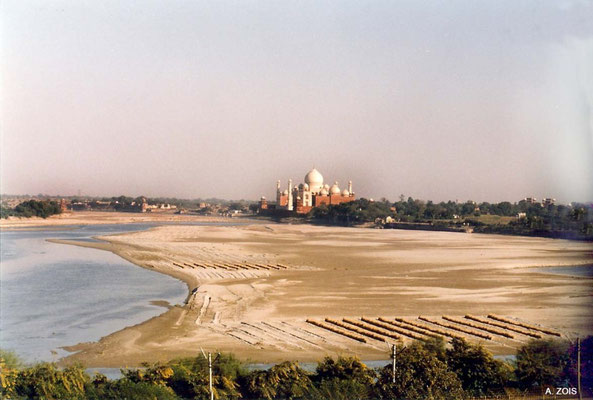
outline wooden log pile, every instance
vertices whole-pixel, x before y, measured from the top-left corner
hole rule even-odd
[[[462,339],[463,337],[454,333],[430,326],[429,326],[415,322],[405,320],[401,318],[395,318],[396,321],[405,324],[412,326],[431,332],[435,333],[442,336],[446,336],[451,338],[455,338]]]
[[[418,319],[437,325],[441,326],[445,328],[455,330],[464,333],[482,338],[488,340],[492,340],[492,337],[490,335],[479,332],[477,332],[446,323],[439,322],[419,315]]]
[[[344,317],[342,321],[353,325],[358,327],[372,332],[383,336],[389,337],[396,340],[400,340],[401,338],[397,335],[387,330],[377,328],[377,327],[367,325],[367,324],[354,320],[345,318]]]
[[[362,343],[366,343],[366,339],[363,338],[350,333],[333,327],[314,320],[308,319],[307,318],[306,322],[313,325],[330,331],[337,334],[344,336]]]
[[[420,329],[410,326],[405,326],[394,321],[389,320],[382,317],[377,318],[378,321],[369,320],[362,318],[363,321],[370,323],[389,329],[402,335],[410,337],[414,339],[423,340],[427,339],[425,337],[415,334],[418,333],[422,335],[437,337],[438,335],[433,333],[420,330]]]
[[[492,327],[487,327],[459,319],[444,315],[441,317],[445,320],[477,329],[485,331],[494,334],[512,339],[515,337],[507,332],[496,329]]]
[[[546,334],[560,337],[562,335],[558,332],[554,331],[544,328],[524,323],[503,317],[492,314],[488,314],[488,318],[499,321],[533,330],[541,332]]]
[[[385,342],[384,338],[368,331],[360,329],[354,327],[335,320],[329,318],[325,318],[325,321],[329,323],[333,324],[344,329],[349,330],[358,334],[364,336],[383,342]]]
[[[483,318],[471,315],[466,315],[465,318],[493,326],[505,329],[514,332],[518,333],[538,339],[543,337],[540,334],[522,329],[515,326],[510,326],[490,320]]]

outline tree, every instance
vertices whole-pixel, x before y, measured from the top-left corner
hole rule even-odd
[[[287,361],[276,365],[268,370],[264,371],[253,371],[246,379],[244,385],[244,394],[247,399],[293,399],[302,397],[311,390],[312,382],[307,373],[299,367],[298,362],[291,362]]]
[[[155,364],[144,369],[130,370],[124,372],[124,376],[133,383],[147,383],[153,385],[170,387],[176,394],[183,398],[202,399],[209,399],[209,373],[207,361],[203,357],[177,359],[166,364]],[[219,354],[213,366],[213,388],[216,399],[238,399],[240,395],[236,381],[238,377],[246,374],[244,367],[233,355]]]
[[[85,398],[86,387],[91,379],[85,372],[83,367],[78,365],[68,367],[62,370],[57,369],[56,365],[51,363],[42,363],[35,366],[19,371],[14,383],[14,392],[17,397],[20,396],[29,399],[81,399]]]
[[[372,391],[372,386],[364,384],[355,380],[343,379],[331,379],[325,380],[315,386],[311,387],[304,397],[307,400],[351,400],[355,399],[360,400],[369,400],[374,399]]]
[[[123,399],[130,400],[143,400],[147,399],[170,400],[179,399],[170,388],[143,382],[133,382],[127,379],[120,379],[115,381],[100,380],[94,381],[92,385],[88,385],[84,398],[90,400],[119,400]]]
[[[483,396],[499,394],[504,391],[505,384],[511,380],[512,369],[505,363],[494,359],[491,353],[485,350],[482,345],[474,345],[470,344],[463,339],[454,338],[452,342],[452,348],[446,351],[448,367],[459,377],[462,384],[463,389],[468,392],[473,396]]]
[[[516,365],[516,374],[520,387],[527,389],[536,388],[542,389],[546,386],[561,386],[567,384],[567,376],[566,372],[569,361],[569,343],[562,340],[557,340],[549,339],[547,340],[533,340],[522,346],[517,353]]]
[[[581,341],[581,384],[583,392],[589,396],[593,395],[593,336],[589,336]],[[570,352],[569,374],[570,376],[571,386],[576,388],[577,382],[577,346],[576,341],[571,345]]]
[[[460,381],[456,374],[448,370],[446,363],[438,359],[436,355],[428,350],[420,343],[416,342],[409,346],[398,349],[395,383],[392,383],[392,368],[390,364],[380,370],[378,379],[375,385],[375,394],[378,399],[406,399],[410,400],[421,399],[435,400],[440,399],[460,398],[465,395]]]
[[[351,380],[356,381],[365,385],[369,385],[373,383],[375,379],[375,375],[374,371],[370,369],[356,357],[344,357],[340,356],[335,360],[330,357],[325,357],[318,365],[316,369],[316,373],[313,379],[316,382],[321,382],[327,380]]]

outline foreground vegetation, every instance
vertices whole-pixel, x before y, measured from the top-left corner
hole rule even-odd
[[[398,347],[394,384],[391,364],[373,371],[355,357],[324,358],[313,373],[303,370],[297,362],[283,362],[267,370],[250,371],[232,355],[220,354],[214,363],[213,383],[215,399],[305,399],[309,400],[384,399],[456,399],[503,396],[507,398],[526,393],[544,394],[547,388],[576,388],[576,347],[569,342],[548,340],[532,341],[519,349],[514,364],[497,360],[480,345],[473,345],[457,338],[448,349],[442,340],[433,339]],[[46,363],[25,367],[10,353],[2,352],[0,356],[2,398],[25,399],[209,399],[209,380],[207,363],[203,357],[188,358],[150,365],[140,369],[122,370],[123,378],[110,380],[100,373],[90,377],[81,365],[58,369],[54,364]],[[582,393],[593,393],[593,336],[582,341]]]
[[[385,199],[378,201],[371,201],[363,198],[352,202],[314,208],[309,216],[314,220],[327,223],[348,225],[380,221],[386,227],[439,230],[462,230],[471,227],[474,232],[511,234],[593,240],[593,205],[574,203],[570,205],[543,205],[539,203],[534,204],[523,201],[516,203],[505,202],[497,203],[476,203],[471,201],[460,203],[451,201],[438,203],[427,202],[409,197],[407,201],[402,198],[397,202],[391,202]]]

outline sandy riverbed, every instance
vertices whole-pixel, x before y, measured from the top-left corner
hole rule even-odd
[[[593,262],[591,244],[549,239],[457,233],[322,227],[305,225],[259,224],[233,227],[211,226],[163,226],[140,232],[104,237],[109,243],[85,243],[81,245],[109,250],[141,266],[174,276],[185,281],[190,289],[197,288],[197,292],[188,298],[188,304],[176,306],[160,316],[110,335],[95,343],[79,344],[68,349],[77,352],[63,360],[64,364],[78,360],[89,366],[118,367],[199,354],[200,348],[234,352],[241,358],[261,362],[272,362],[289,359],[314,361],[326,354],[356,354],[365,359],[387,359],[386,344],[371,340],[363,344],[306,323],[306,319],[377,317],[405,317],[412,320],[422,314],[430,317],[498,314],[553,328],[568,338],[589,333],[593,322],[593,287],[591,279],[538,273],[529,268],[537,266],[589,264]],[[468,339],[482,342],[495,353],[510,354],[529,338],[518,335],[513,339],[478,340],[468,334]],[[263,269],[254,265],[275,265],[279,263],[288,269]]]

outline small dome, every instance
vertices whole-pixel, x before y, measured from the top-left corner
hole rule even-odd
[[[331,195],[340,194],[340,189],[338,185],[338,184],[337,180],[331,187],[329,191]]]
[[[305,189],[304,188],[304,184],[302,183],[298,185],[298,188],[301,190]]]
[[[330,187],[330,185],[329,184],[325,184],[324,186],[323,184],[323,188],[324,188],[329,191]]]
[[[309,186],[306,182],[303,186],[303,188],[306,192],[307,191],[309,190]]]
[[[288,195],[289,193],[290,192],[286,189],[281,193],[284,195]]]
[[[348,197],[349,197],[350,194],[348,190],[346,189],[344,189],[341,194],[343,195],[341,196]]]
[[[321,195],[323,196],[327,196],[329,192],[328,191],[326,188],[322,188],[324,189],[321,189],[320,194]]]

